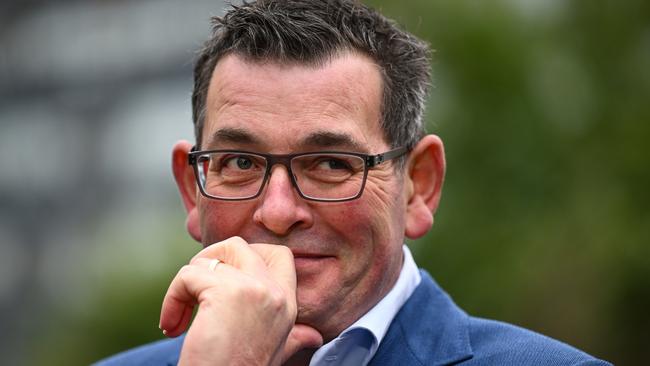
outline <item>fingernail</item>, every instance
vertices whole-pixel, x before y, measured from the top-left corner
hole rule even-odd
[[[167,336],[167,332],[168,331],[164,330],[161,332],[166,336]]]
[[[160,322],[158,326],[160,330],[161,329],[162,329],[161,323]]]

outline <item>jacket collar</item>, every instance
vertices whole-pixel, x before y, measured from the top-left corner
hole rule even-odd
[[[445,365],[471,358],[472,352],[469,337],[469,318],[434,281],[426,271],[421,270],[422,281],[396,316],[370,365],[400,364]]]

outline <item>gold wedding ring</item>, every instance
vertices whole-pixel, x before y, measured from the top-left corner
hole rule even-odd
[[[218,259],[212,259],[210,263],[209,264],[209,270],[213,272],[214,272],[216,267],[221,261]]]

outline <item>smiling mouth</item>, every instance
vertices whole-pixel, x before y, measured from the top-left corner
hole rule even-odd
[[[294,252],[292,251],[294,258],[313,258],[326,257],[329,255],[314,253],[310,253]]]
[[[333,258],[332,256],[316,254],[294,254],[294,261],[300,260],[301,261],[310,261],[321,260],[329,258]]]
[[[333,256],[317,254],[298,253],[294,253],[294,261],[297,272],[306,273],[315,272],[319,272],[325,268],[329,263],[335,259]]]

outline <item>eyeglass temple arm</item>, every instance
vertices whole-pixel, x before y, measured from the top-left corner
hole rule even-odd
[[[191,148],[190,153],[188,156],[188,163],[189,165],[193,165],[196,164],[196,155],[190,154],[198,150],[196,146],[196,145]]]
[[[394,159],[403,155],[407,152],[407,147],[401,147],[396,149],[395,149],[382,154],[375,155],[367,157],[366,163],[367,167],[373,167],[377,165],[382,163],[382,162]]]

